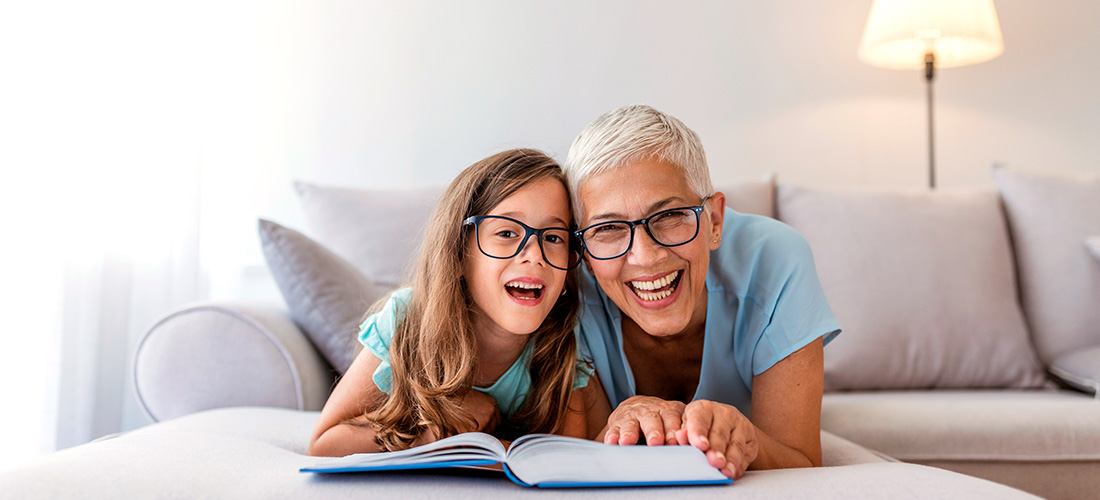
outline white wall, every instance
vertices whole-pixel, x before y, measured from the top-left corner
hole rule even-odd
[[[289,185],[291,177],[332,184],[384,187],[446,182],[461,168],[498,149],[534,145],[563,160],[573,136],[600,113],[624,104],[645,102],[678,116],[702,135],[716,181],[771,171],[782,181],[806,185],[922,187],[927,181],[924,80],[920,71],[891,71],[863,65],[854,56],[871,1],[820,2],[807,0],[680,2],[622,0],[537,2],[483,1],[456,2],[312,2],[286,6],[258,5],[260,15],[248,23],[256,37],[231,75],[251,83],[239,86],[240,97],[255,99],[253,122],[269,128],[257,132],[256,170],[226,182],[257,182],[253,211],[292,224],[302,224]],[[1099,3],[1089,0],[1060,1],[1000,0],[996,3],[1007,49],[1000,58],[976,66],[940,71],[936,82],[937,172],[939,186],[990,185],[989,165],[999,162],[1028,167],[1100,171],[1100,60]]]
[[[200,0],[185,2],[57,0],[0,6],[0,165],[10,188],[0,200],[0,214],[18,221],[19,259],[4,252],[2,261],[21,271],[3,295],[25,300],[27,291],[41,289],[37,308],[13,307],[4,317],[25,319],[7,334],[43,340],[55,338],[61,271],[41,273],[35,267],[79,255],[90,237],[98,249],[127,247],[136,268],[153,261],[163,273],[182,268],[157,248],[175,248],[175,258],[202,269],[175,280],[173,301],[187,297],[280,299],[264,268],[254,223],[259,215],[299,228],[305,225],[291,190],[292,179],[351,186],[398,187],[445,183],[471,162],[507,147],[538,147],[563,160],[574,135],[599,114],[624,104],[644,102],[676,115],[702,135],[716,182],[774,171],[781,182],[818,186],[924,187],[926,180],[925,94],[922,74],[872,68],[854,56],[871,2],[795,0],[686,2],[618,0],[335,1]],[[989,63],[940,72],[936,85],[938,179],[941,186],[988,186],[990,163],[1100,172],[1100,32],[1100,3],[1092,0],[997,0],[1007,52]],[[143,423],[130,400],[124,404],[125,427]],[[134,231],[134,220],[156,231],[158,246]],[[18,366],[4,373],[3,379],[28,378]],[[37,341],[22,349],[40,354],[50,347]],[[131,345],[100,345],[101,350],[119,349],[123,359]],[[52,366],[57,356],[45,357],[26,366]],[[147,319],[165,311],[131,311]]]

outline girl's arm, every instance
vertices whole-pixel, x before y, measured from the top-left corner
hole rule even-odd
[[[378,388],[373,379],[374,372],[381,363],[379,358],[366,349],[359,353],[330,396],[323,409],[312,434],[308,451],[312,456],[343,456],[354,453],[386,452],[375,440],[376,429],[368,416],[376,409],[372,406],[383,400],[385,394]],[[470,390],[457,396],[460,405],[474,417],[474,422],[455,422],[455,433],[479,431],[491,433],[500,420],[500,413],[494,398],[478,391]],[[411,445],[417,446],[439,440],[438,430],[433,425],[429,431],[419,436]]]
[[[374,441],[375,429],[369,422],[366,415],[375,409],[370,406],[382,400],[384,393],[377,387],[372,378],[374,372],[381,363],[380,359],[368,351],[364,350],[358,354],[349,368],[341,378],[324,406],[311,436],[308,452],[313,456],[342,456],[354,453],[361,453],[385,451]]]
[[[560,434],[585,439],[597,439],[604,427],[611,412],[610,405],[598,378],[595,374],[592,374],[587,385],[573,391],[569,399],[565,421]]]

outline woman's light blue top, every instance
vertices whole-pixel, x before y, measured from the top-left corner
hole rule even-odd
[[[389,353],[389,347],[398,324],[404,318],[406,308],[412,296],[412,288],[404,288],[394,292],[381,310],[364,321],[360,327],[359,340],[369,351],[382,361],[373,374],[373,380],[380,390],[389,393],[392,386],[392,371]],[[474,389],[488,394],[496,400],[503,416],[510,417],[523,403],[531,388],[531,380],[529,366],[535,342],[529,341],[517,360],[512,365],[497,381],[487,388],[474,387]],[[583,351],[582,342],[578,342],[578,352],[573,387],[574,391],[585,386],[593,372],[586,361],[588,355]]]
[[[733,405],[750,417],[752,378],[821,336],[827,344],[840,333],[818,278],[810,247],[803,237],[792,228],[771,218],[738,213],[727,208],[725,212],[721,246],[711,253],[706,281],[707,305],[703,359],[698,387],[693,399],[705,399]],[[600,288],[594,276],[586,269],[581,271],[582,311],[578,328],[613,408],[626,399],[636,395],[634,376],[622,346],[621,312]]]

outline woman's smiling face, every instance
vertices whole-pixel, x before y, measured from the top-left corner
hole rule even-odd
[[[586,254],[584,259],[603,290],[624,313],[651,336],[671,336],[705,324],[706,310],[706,290],[705,283],[709,262],[709,252],[719,247],[725,198],[718,192],[704,204],[700,195],[693,192],[682,169],[664,161],[644,159],[591,176],[581,184],[578,194],[584,210],[580,217],[580,228],[611,220],[639,220],[665,209],[701,205],[705,208],[699,216],[699,233],[690,243],[668,248],[655,242],[641,226],[635,227],[632,246],[624,256],[608,260],[597,260]]]

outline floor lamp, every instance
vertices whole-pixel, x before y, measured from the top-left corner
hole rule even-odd
[[[924,69],[927,89],[929,188],[935,188],[935,168],[933,110],[933,83],[936,68],[951,68],[981,63],[999,56],[1004,50],[1003,38],[992,0],[875,0],[870,11],[858,52],[859,59],[869,65],[891,69]]]

